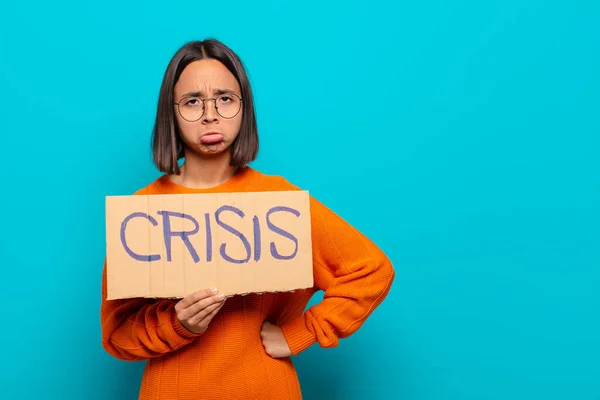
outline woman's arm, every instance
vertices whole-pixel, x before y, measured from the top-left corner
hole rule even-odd
[[[153,299],[139,298],[116,300],[107,300],[106,262],[105,262],[102,281],[101,327],[102,331],[102,345],[108,353],[121,360],[134,361],[156,357],[179,349],[193,341],[199,335],[190,331],[179,322],[175,308],[176,300],[166,299]]]
[[[289,320],[285,314],[289,313],[299,315],[295,308],[294,294],[290,295],[286,310],[278,318],[282,323],[281,328],[292,354],[296,355],[318,341],[322,347],[336,347],[340,338],[347,337],[358,330],[375,309],[386,297],[391,287],[395,274],[391,261],[373,242],[320,202],[311,197],[310,207],[311,213],[313,264],[315,289],[324,290],[324,298],[320,303],[311,307],[299,317]]]

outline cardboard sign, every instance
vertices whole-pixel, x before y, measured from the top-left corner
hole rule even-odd
[[[311,287],[313,283],[309,194],[305,191],[278,191],[274,192],[106,196],[107,282],[108,299],[139,297],[180,298],[198,290],[215,287],[227,295],[274,291],[287,291]]]

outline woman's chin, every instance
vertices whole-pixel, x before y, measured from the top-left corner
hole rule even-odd
[[[195,150],[199,155],[210,156],[216,156],[220,155],[224,153],[228,150],[228,146],[226,146],[225,142],[221,141],[221,142],[209,144],[199,144]]]

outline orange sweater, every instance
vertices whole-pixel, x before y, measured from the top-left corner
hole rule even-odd
[[[358,329],[389,292],[394,276],[394,271],[388,258],[371,241],[311,196],[310,200],[313,252],[314,288],[287,293],[252,294],[230,297],[203,334],[197,335],[187,330],[176,317],[174,306],[177,300],[167,299],[146,299],[106,300],[106,264],[103,272],[101,316],[102,343],[106,351],[116,358],[130,361],[147,360],[139,395],[139,399],[236,399],[301,399],[301,390],[291,358],[273,359],[266,354],[262,345],[260,332],[263,322],[268,320],[281,327],[292,353],[296,355],[316,343],[323,347],[335,347],[340,338],[347,337]],[[225,183],[215,188],[201,190],[188,188],[175,184],[164,175],[135,194],[198,193],[291,190],[299,190],[283,178],[265,175],[247,166]],[[324,290],[324,299],[305,311],[306,304],[317,290]]]

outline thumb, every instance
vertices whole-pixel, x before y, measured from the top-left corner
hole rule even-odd
[[[262,324],[260,332],[261,336],[262,337],[264,338],[268,329],[268,322],[266,321]]]

